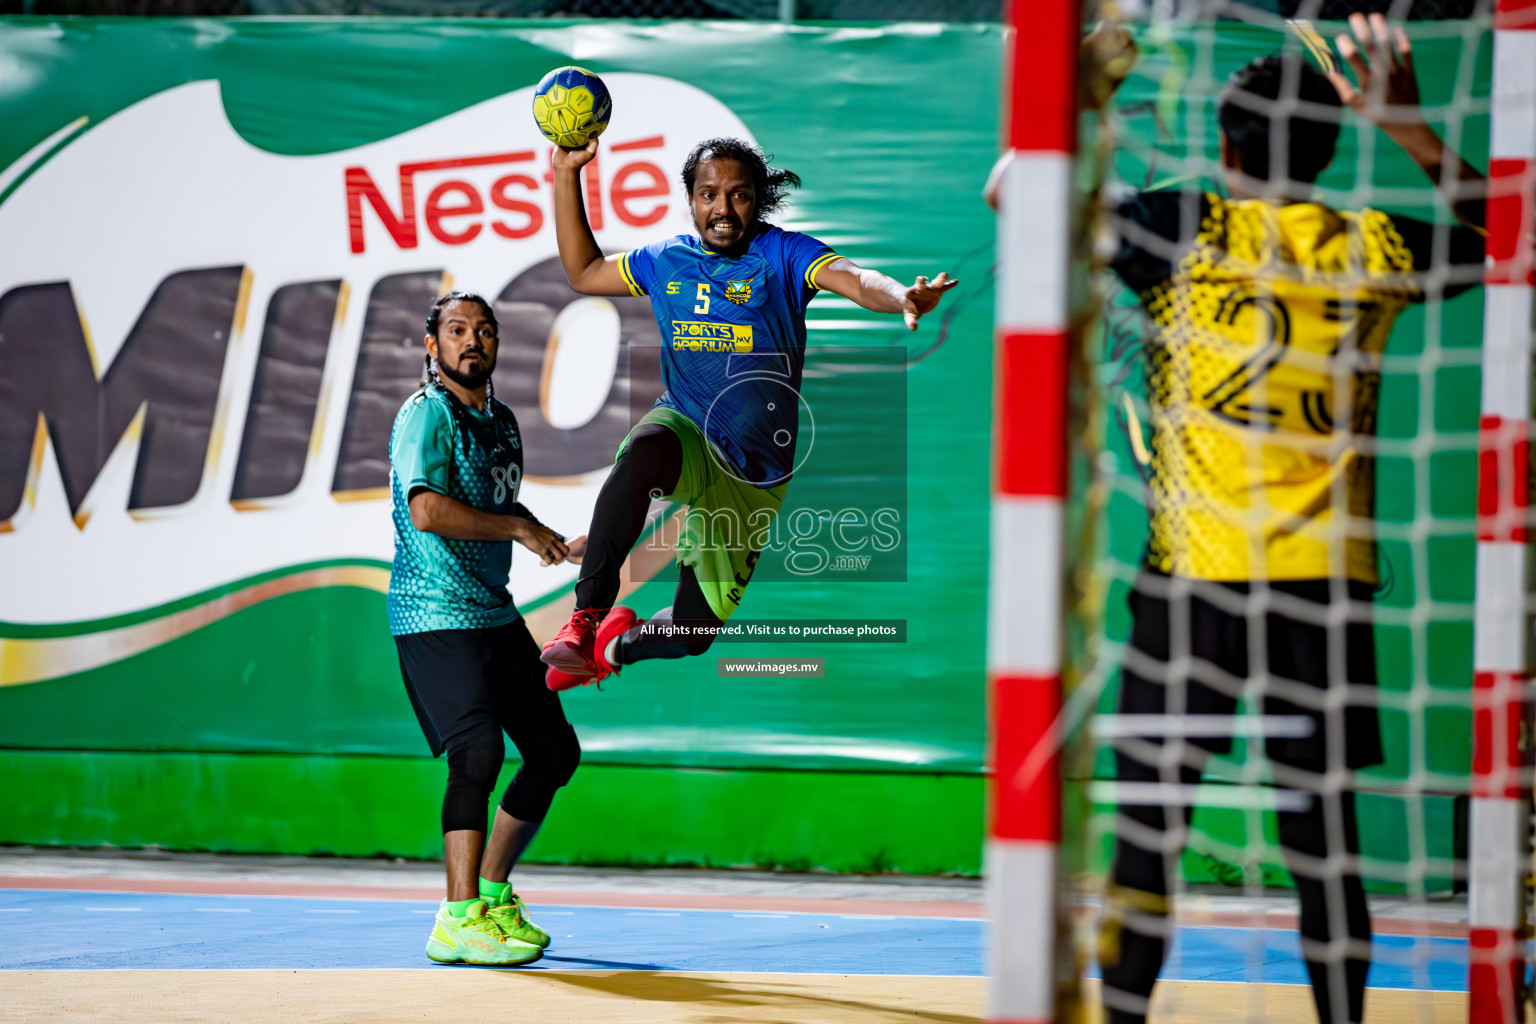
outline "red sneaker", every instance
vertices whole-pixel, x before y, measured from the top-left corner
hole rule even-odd
[[[603,676],[619,671],[617,667],[608,663],[605,654],[611,641],[635,626],[644,622],[633,609],[625,606],[615,606],[602,621],[596,633],[594,644],[595,659]]]
[[[643,622],[631,608],[618,606],[611,610],[601,623],[592,639],[596,671],[591,674],[580,674],[567,671],[553,665],[546,670],[546,685],[551,691],[560,692],[582,685],[596,684],[616,672],[617,668],[608,662],[605,655],[609,642],[629,629]]]
[[[572,617],[542,649],[541,660],[546,664],[567,673],[584,676],[594,675],[600,670],[594,655],[594,640],[601,614],[597,609],[580,609],[573,613]]]
[[[556,692],[560,692],[580,686],[599,682],[602,676],[596,675],[581,675],[573,674],[551,666],[546,669],[546,685],[549,690]]]

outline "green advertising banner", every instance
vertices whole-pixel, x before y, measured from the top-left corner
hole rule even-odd
[[[917,333],[825,293],[811,303],[801,433],[812,440],[730,638],[701,659],[647,663],[565,698],[585,759],[532,852],[538,860],[978,871],[984,762],[994,219],[980,192],[997,152],[1001,27],[294,19],[0,19],[0,765],[18,797],[0,804],[0,842],[154,843],[220,849],[434,855],[441,780],[406,700],[383,610],[392,550],[385,452],[392,415],[420,379],[423,311],[446,288],[476,290],[496,302],[503,338],[495,391],[517,414],[527,446],[522,501],[567,536],[583,532],[618,440],[659,391],[656,324],[644,299],[589,300],[568,291],[556,261],[545,143],[530,118],[532,86],[551,68],[576,62],[604,76],[615,110],[585,196],[599,244],[614,253],[690,229],[677,173],[694,143],[718,134],[749,138],[805,181],[777,222],[901,280],[946,269],[962,283]],[[1385,579],[1377,630],[1389,758],[1361,806],[1368,857],[1450,857],[1454,794],[1467,772],[1480,291],[1399,318],[1383,378],[1377,511]],[[1092,664],[1073,708],[1113,707],[1125,598],[1146,531],[1132,410],[1144,409],[1140,324],[1126,295],[1111,295],[1107,319],[1089,341],[1099,395],[1101,509],[1077,501],[1073,515],[1096,514]],[[1141,34],[1143,60],[1117,99],[1114,178],[1143,188],[1190,172],[1183,159],[1215,156],[1213,97],[1229,70],[1293,42],[1252,25],[1180,23]],[[1474,161],[1486,154],[1487,113],[1456,98],[1487,95],[1487,33],[1426,23],[1412,27],[1431,115]],[[1393,211],[1436,217],[1431,190],[1379,136],[1347,131],[1323,187],[1336,204],[1389,195]],[[520,550],[510,588],[537,636],[550,635],[569,611],[575,567],[543,568]],[[633,557],[623,601],[649,616],[671,599],[670,509]],[[717,656],[823,659],[820,678],[718,678]],[[1109,765],[1092,743],[1067,767],[1079,810]],[[1247,822],[1201,809],[1195,826],[1242,848]],[[832,622],[891,626],[883,635],[806,634]],[[1192,878],[1222,881],[1243,866],[1187,861]]]
[[[546,143],[530,117],[532,86],[552,67],[578,62],[605,77],[615,109],[586,197],[599,244],[616,252],[690,229],[677,175],[688,149],[711,135],[748,137],[805,181],[778,220],[900,280],[947,270],[963,284],[918,333],[827,294],[811,304],[800,471],[740,617],[750,622],[889,621],[901,632],[866,640],[766,632],[686,662],[651,662],[565,699],[588,763],[978,773],[982,764],[993,220],[980,192],[994,155],[1001,30],[985,26],[840,27],[313,20],[10,20],[0,31],[0,530],[0,747],[69,751],[425,757],[383,614],[391,545],[386,448],[391,417],[420,379],[422,318],[433,297],[450,286],[491,296],[504,328],[496,392],[518,415],[528,450],[521,500],[563,534],[580,534],[623,431],[659,393],[656,326],[645,299],[586,299],[568,291],[556,261]],[[520,551],[510,587],[536,635],[549,635],[568,612],[575,567],[542,568]],[[664,528],[633,559],[628,603],[646,616],[671,601]],[[715,655],[824,658],[824,678],[717,679]]]

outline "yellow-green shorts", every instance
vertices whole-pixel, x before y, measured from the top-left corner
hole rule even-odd
[[[728,621],[739,606],[773,522],[783,502],[788,483],[767,489],[755,487],[728,472],[721,459],[713,454],[700,428],[682,412],[659,406],[646,413],[636,425],[661,424],[678,436],[682,451],[682,466],[677,488],[663,499],[688,505],[676,543],[676,562],[692,568],[708,603],[718,619]],[[629,440],[627,436],[617,452],[621,456]]]

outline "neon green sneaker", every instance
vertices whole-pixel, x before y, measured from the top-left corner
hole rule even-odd
[[[482,899],[468,906],[465,917],[457,918],[448,913],[446,906],[440,906],[426,949],[427,956],[436,962],[494,966],[520,965],[538,960],[544,951],[541,946],[522,941],[507,934],[487,912],[487,905]]]
[[[529,920],[526,904],[509,887],[506,892],[506,901],[489,901],[489,915],[503,930],[511,938],[536,946],[542,949],[547,948],[551,940],[549,934]]]

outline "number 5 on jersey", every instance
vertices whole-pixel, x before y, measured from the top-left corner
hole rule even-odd
[[[710,284],[701,281],[697,286],[696,298],[699,300],[694,307],[694,313],[701,315],[706,315],[709,313],[710,301]]]

